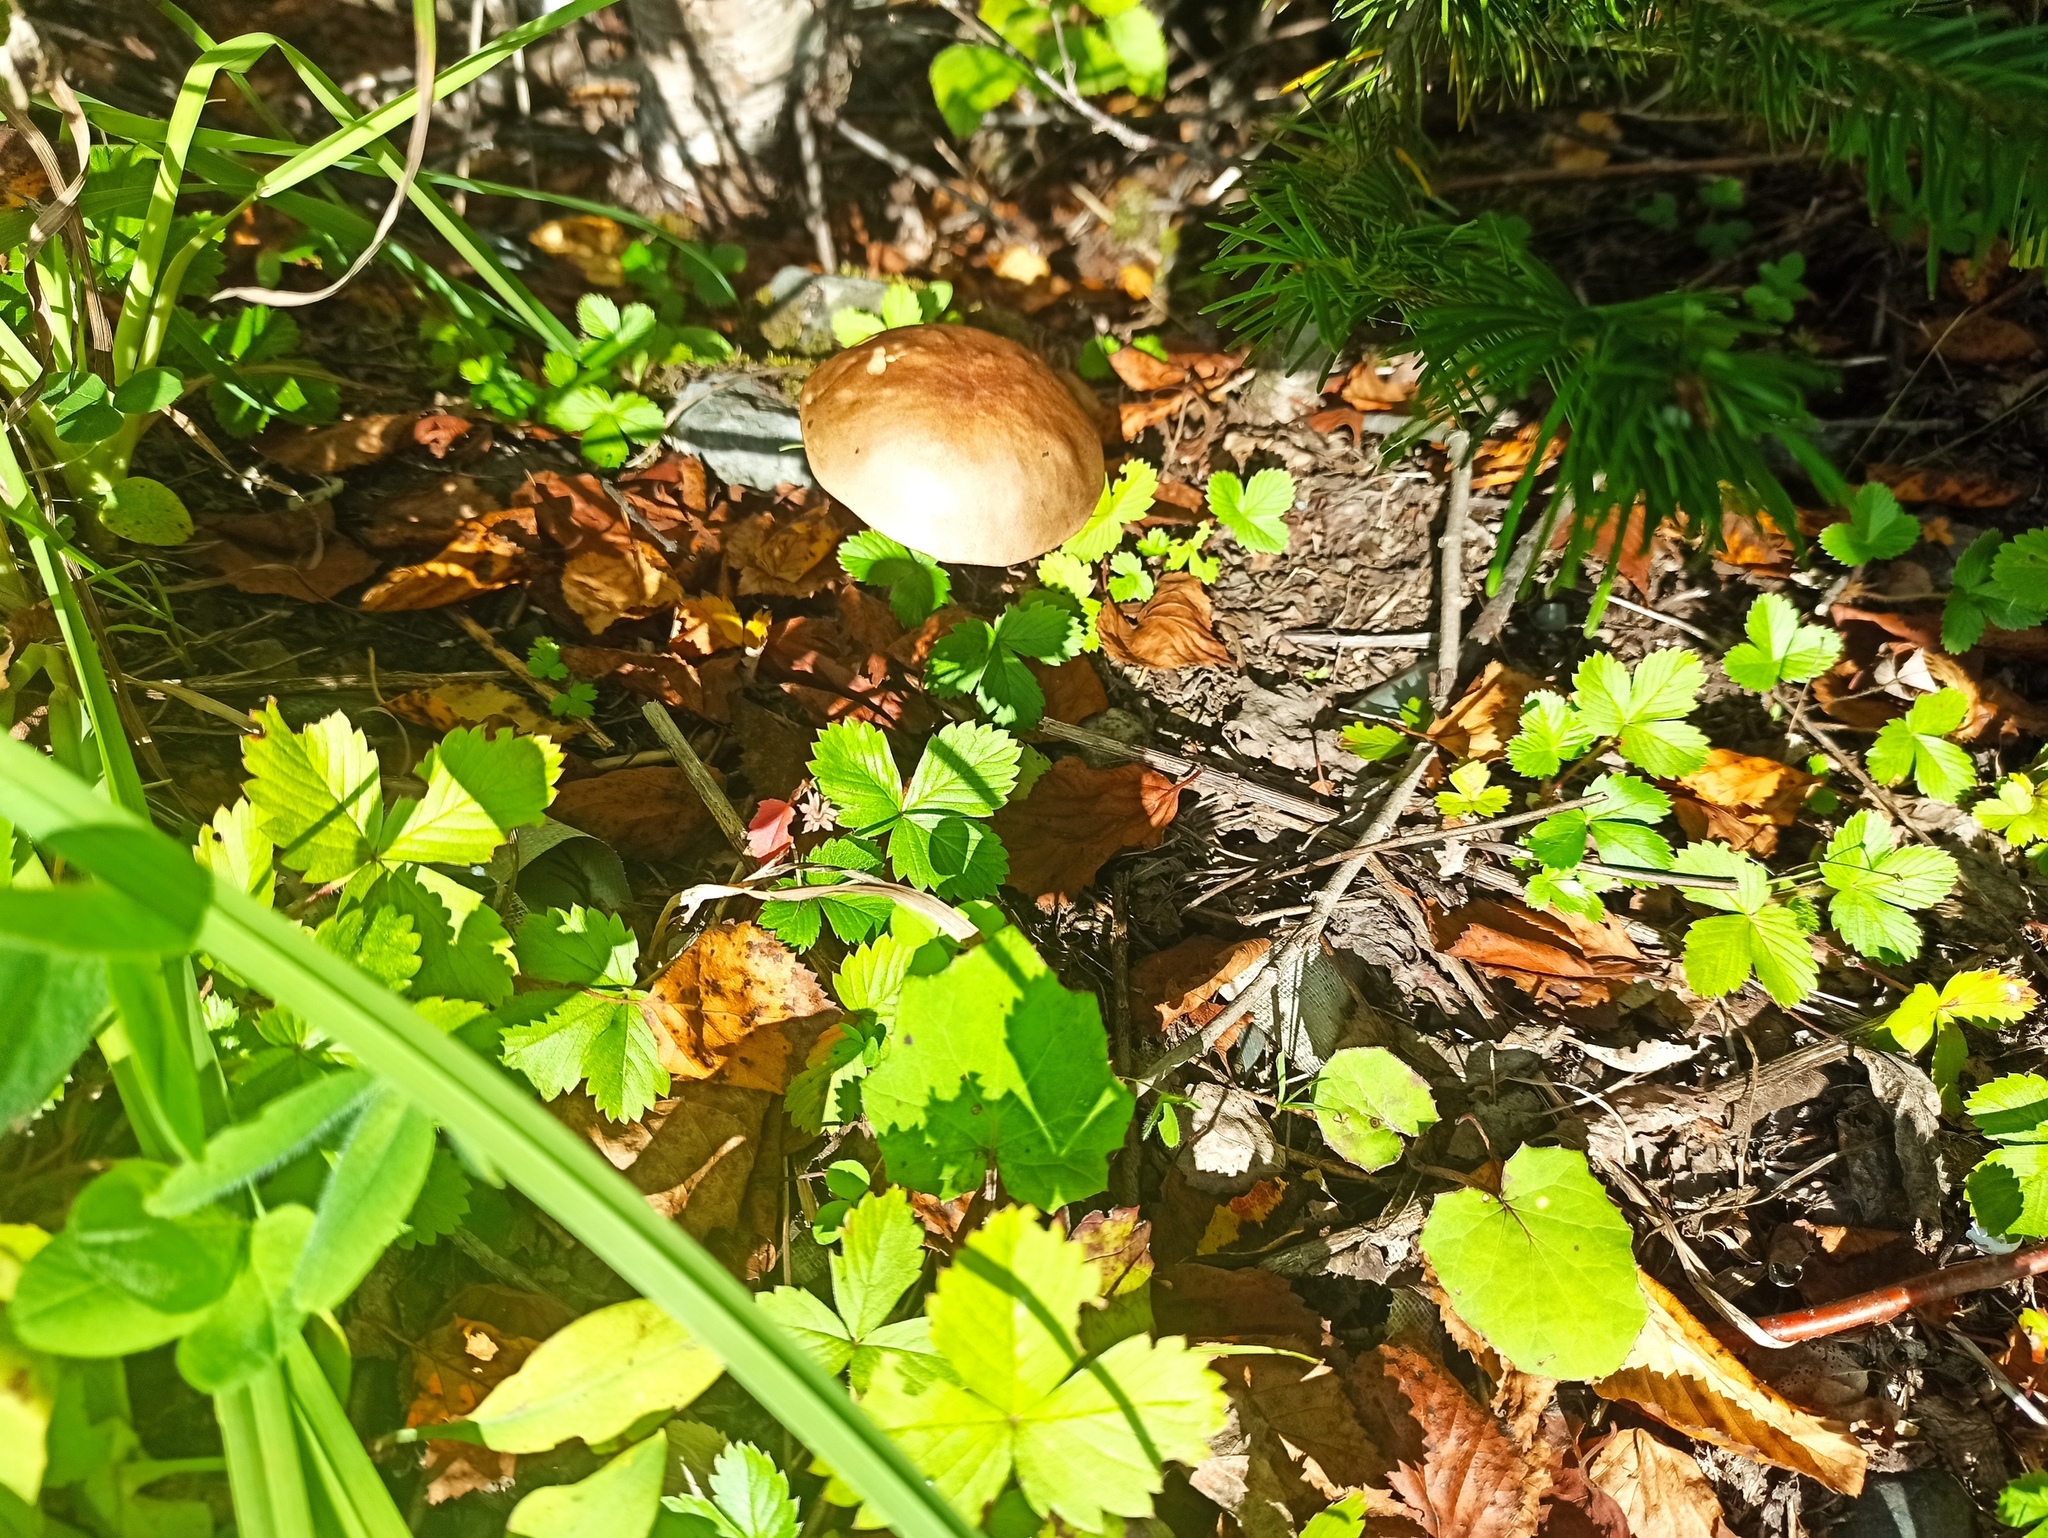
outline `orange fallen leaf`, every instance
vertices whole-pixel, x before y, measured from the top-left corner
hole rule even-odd
[[[574,215],[544,222],[528,234],[528,241],[540,250],[574,265],[587,283],[597,287],[619,287],[626,279],[619,257],[633,237],[618,222],[600,215]]]
[[[671,452],[642,469],[620,479],[618,488],[655,530],[665,533],[691,517],[709,512],[709,492],[706,472],[702,461],[694,456]]]
[[[1170,573],[1159,580],[1154,596],[1139,609],[1134,622],[1116,602],[1104,602],[1097,621],[1104,652],[1115,661],[1157,669],[1229,665],[1234,659],[1212,630],[1210,597],[1198,579],[1187,573]]]
[[[662,1065],[675,1078],[687,1080],[719,1076],[729,1084],[781,1093],[793,1069],[802,1063],[813,1039],[836,1014],[814,976],[788,947],[752,922],[727,922],[710,926],[654,980],[646,1007],[657,1033]]]
[[[1534,1538],[1549,1477],[1541,1457],[1518,1448],[1501,1430],[1490,1413],[1475,1402],[1443,1368],[1416,1350],[1385,1344],[1377,1349],[1381,1370],[1397,1384],[1422,1432],[1423,1461],[1420,1467],[1403,1461],[1386,1479],[1426,1533],[1463,1538]]]
[[[1612,918],[1597,925],[1568,914],[1536,912],[1519,903],[1481,899],[1431,917],[1432,938],[1439,951],[1466,960],[1544,1000],[1576,1008],[1604,1004],[1610,999],[1613,985],[1642,976],[1644,960],[1621,924]]]
[[[1585,1475],[1589,1482],[1612,1498],[1623,1512],[1631,1538],[1716,1538],[1724,1531],[1722,1506],[1692,1453],[1675,1448],[1637,1427],[1617,1432],[1600,1443],[1586,1461]]]
[[[522,522],[531,529],[531,511],[516,509],[488,515],[462,526],[440,553],[427,561],[394,569],[361,597],[360,608],[372,612],[399,612],[421,610],[457,603],[481,593],[509,586],[527,576],[531,568],[528,545],[511,536],[520,532]]]
[[[1046,697],[1044,716],[1069,724],[1076,724],[1108,708],[1109,702],[1099,675],[1085,656],[1076,656],[1054,667],[1032,660],[1026,663]]]
[[[1474,476],[1472,484],[1474,490],[1488,490],[1512,485],[1521,479],[1534,454],[1543,423],[1531,421],[1506,438],[1486,440],[1473,459]],[[1564,450],[1564,433],[1556,432],[1546,441],[1539,469],[1553,464]]]
[[[1125,263],[1119,270],[1117,277],[1118,285],[1130,299],[1141,302],[1150,298],[1155,287],[1155,274],[1150,268],[1138,263]]]
[[[1846,1430],[1795,1407],[1757,1379],[1670,1292],[1646,1273],[1638,1272],[1639,1283],[1650,1305],[1649,1319],[1621,1371],[1591,1385],[1604,1398],[1627,1401],[1680,1432],[1697,1440],[1812,1477],[1838,1493],[1853,1496],[1861,1492],[1868,1460],[1864,1450]]]
[[[1200,398],[1195,390],[1183,388],[1170,394],[1155,396],[1147,400],[1121,403],[1117,408],[1119,429],[1125,442],[1136,439],[1148,430],[1163,423]],[[1125,349],[1112,357],[1119,357],[1134,350]]]
[[[1165,389],[1183,384],[1188,377],[1187,370],[1136,347],[1125,347],[1107,356],[1110,367],[1128,388],[1143,392]]]
[[[548,816],[603,841],[635,859],[674,859],[685,853],[697,837],[715,826],[710,812],[680,769],[657,765],[621,769],[561,784]]]
[[[1718,564],[1762,576],[1781,578],[1789,575],[1792,567],[1792,543],[1759,513],[1755,519],[1738,512],[1724,511],[1720,522],[1720,536],[1711,556]]]
[[[211,516],[198,519],[199,530],[211,540],[187,546],[191,554],[223,576],[239,591],[254,594],[276,594],[311,602],[326,602],[345,588],[367,580],[377,569],[378,561],[359,546],[335,532],[332,503],[324,502],[298,512]]]
[[[446,544],[464,523],[500,510],[497,498],[466,474],[445,475],[432,485],[389,497],[371,507],[368,518],[355,531],[355,537],[373,550],[390,551],[421,548],[433,550]]]
[[[1169,1044],[1213,1020],[1226,1007],[1216,996],[1267,951],[1271,941],[1264,938],[1233,939],[1199,934],[1145,959],[1132,969],[1130,980],[1131,1008],[1134,1019],[1153,1025]],[[1241,1022],[1216,1043],[1216,1050],[1227,1051],[1243,1028]]]
[[[1382,410],[1404,404],[1414,396],[1423,367],[1422,355],[1413,353],[1395,354],[1383,359],[1376,352],[1368,352],[1345,375],[1337,392],[1346,405],[1361,412]]]
[[[729,654],[695,665],[671,654],[638,652],[606,647],[562,646],[562,660],[576,677],[594,681],[608,679],[640,697],[660,700],[714,722],[729,722],[741,685],[739,657]]]
[[[418,419],[412,426],[413,441],[426,448],[437,459],[444,459],[455,442],[468,434],[473,425],[469,419],[448,414],[429,414]]]
[[[1014,245],[1004,249],[993,264],[992,270],[997,277],[1022,285],[1029,285],[1051,274],[1050,264],[1042,254],[1028,246]]]
[[[0,208],[17,209],[48,200],[52,191],[48,175],[26,137],[17,130],[10,128],[0,133]]]
[[[714,594],[682,597],[675,605],[675,629],[670,643],[676,650],[694,656],[707,657],[721,651],[757,643],[761,636],[753,634],[730,600]]]
[[[732,527],[726,536],[724,549],[728,570],[737,573],[737,592],[741,596],[760,594],[806,598],[840,577],[840,569],[830,557],[846,531],[830,508],[819,508],[785,521],[765,512]]]
[[[993,824],[1009,854],[1008,884],[1047,907],[1071,898],[1094,879],[1102,864],[1124,849],[1157,847],[1178,809],[1179,787],[1158,772],[1133,763],[1097,770],[1076,756],[1058,759],[1021,801],[1012,801],[996,814]]]
[[[679,603],[683,596],[655,546],[636,540],[626,553],[603,547],[588,549],[568,559],[560,575],[562,598],[593,636],[600,634],[618,620],[642,616]]]
[[[2004,479],[1987,471],[1913,468],[1880,463],[1867,466],[1866,478],[1887,485],[1901,503],[1931,503],[1977,509],[2006,507],[2031,494],[2032,486]]]
[[[532,472],[511,497],[514,507],[533,507],[537,530],[572,556],[596,550],[628,551],[636,539],[621,509],[598,477],[587,473],[571,475],[554,470]]]
[[[1532,692],[1547,687],[1544,680],[1491,661],[1485,669],[1429,728],[1427,734],[1457,760],[1502,758],[1507,742],[1518,732],[1524,700]]]
[[[354,417],[324,428],[279,427],[257,438],[255,445],[265,457],[285,468],[303,473],[329,475],[382,459],[411,438],[411,429],[418,416],[410,413]]]
[[[1915,329],[1912,337],[1921,352],[1935,352],[1947,359],[1965,364],[1992,365],[2017,362],[2034,357],[2042,350],[2040,340],[2025,326],[2001,316],[1965,313],[1959,316],[1937,316],[1921,321]]]
[[[408,1427],[428,1426],[467,1418],[498,1383],[515,1373],[543,1339],[568,1321],[568,1312],[550,1299],[500,1286],[466,1286],[452,1300],[451,1317],[416,1341],[410,1347],[411,1396],[405,1421]],[[464,1441],[429,1439],[422,1446],[422,1468],[428,1479],[427,1503],[439,1504],[471,1492],[503,1489],[517,1474],[517,1457]]]
[[[388,700],[387,707],[397,715],[444,733],[459,727],[505,728],[562,741],[584,732],[584,723],[553,718],[537,710],[528,699],[492,682],[450,680],[428,689],[412,691]]]
[[[1350,430],[1355,441],[1364,432],[1364,413],[1356,408],[1344,407],[1324,408],[1304,418],[1304,425],[1314,432],[1330,434],[1343,430]]]
[[[1728,842],[1731,847],[1767,856],[1775,852],[1779,829],[1793,825],[1808,793],[1819,781],[1816,776],[1775,760],[1717,748],[1710,750],[1705,766],[1677,782],[1685,793],[1674,797],[1674,814],[1690,839]]]

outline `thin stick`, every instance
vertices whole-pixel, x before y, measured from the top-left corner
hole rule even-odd
[[[1144,764],[1183,781],[1211,781],[1240,799],[1251,801],[1318,829],[1334,822],[1343,815],[1332,808],[1268,787],[1186,757],[1128,743],[1120,739],[1045,717],[1036,729],[1043,736]]]
[[[1433,185],[1432,192],[1442,194],[1486,187],[1535,184],[1567,181],[1722,173],[1799,162],[1811,158],[1802,154],[1769,154],[1704,158],[1696,160],[1655,159],[1630,162],[1613,162],[1602,166],[1577,169],[1544,167],[1449,179]]]
[[[902,155],[841,117],[835,117],[831,123],[833,130],[850,144],[931,192],[944,194],[966,204],[992,223],[997,221],[997,215],[987,203],[960,187],[949,183],[925,166]]]
[[[812,113],[807,103],[799,98],[794,109],[794,129],[803,169],[806,200],[806,220],[822,272],[829,277],[838,271],[838,262],[825,199],[823,174]]]
[[[642,713],[717,822],[728,843],[743,860],[749,856],[747,830],[722,788],[698,755],[665,706],[657,699],[643,702]]]
[[[452,617],[471,637],[509,672],[522,681],[545,701],[551,702],[560,692],[546,681],[534,677],[521,658],[498,642],[494,635],[464,611],[452,610]],[[593,742],[608,750],[618,745],[593,722],[581,723]]]
[[[1569,517],[1571,492],[1565,490],[1557,493],[1545,514],[1524,528],[1503,572],[1501,587],[1485,604],[1471,631],[1471,643],[1482,648],[1492,645],[1503,630],[1523,585],[1561,517]]]
[[[1325,630],[1297,630],[1280,633],[1279,639],[1304,647],[1339,649],[1348,648],[1402,650],[1426,647],[1438,633],[1433,630],[1381,633],[1368,633]]]
[[[1432,681],[1431,699],[1434,708],[1440,715],[1450,701],[1459,675],[1464,593],[1464,558],[1473,476],[1471,435],[1461,427],[1448,434],[1447,449],[1452,468],[1441,548],[1437,666]]]
[[[1629,601],[1618,596],[1610,595],[1607,601],[1612,605],[1678,629],[1697,638],[1718,649],[1723,649],[1723,643],[1716,637],[1705,630],[1687,621],[1652,608]]]
[[[2048,1272],[2048,1245],[2037,1245],[2004,1255],[1975,1260],[1916,1275],[1896,1283],[1805,1309],[1769,1316],[1756,1321],[1761,1330],[1787,1344],[1814,1339],[1888,1321],[1907,1311]]]

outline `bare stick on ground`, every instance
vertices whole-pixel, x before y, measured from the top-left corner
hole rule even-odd
[[[1887,1321],[1907,1311],[2048,1272],[2048,1245],[2037,1245],[2005,1255],[1985,1258],[1916,1275],[1893,1284],[1816,1306],[1757,1319],[1760,1329],[1786,1343],[1810,1340]]]

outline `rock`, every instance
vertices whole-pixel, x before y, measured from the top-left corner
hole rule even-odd
[[[1869,1481],[1851,1509],[1845,1523],[1836,1530],[1836,1538],[1971,1538],[1978,1530],[1974,1505],[1959,1483],[1939,1469],[1924,1469],[1900,1475],[1877,1476]]]
[[[847,307],[877,311],[888,288],[882,280],[836,275],[819,275],[798,267],[784,267],[772,279],[766,291],[777,306],[758,326],[764,339],[776,349],[820,356],[834,351],[838,344],[830,326],[834,312]]]
[[[1191,1090],[1196,1106],[1183,1112],[1186,1135],[1177,1160],[1190,1188],[1212,1195],[1235,1196],[1250,1190],[1259,1180],[1283,1171],[1286,1165],[1257,1101],[1237,1088],[1202,1082]]]
[[[809,487],[815,484],[802,450],[798,407],[772,382],[732,369],[699,377],[688,383],[678,395],[682,405],[664,440],[678,450],[698,456],[723,481],[770,491],[783,482]]]

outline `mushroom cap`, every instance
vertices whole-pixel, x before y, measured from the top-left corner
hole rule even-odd
[[[940,561],[1005,566],[1044,555],[1080,529],[1092,514],[1105,481],[1105,464],[1097,432],[1053,371],[1033,353],[1007,339],[960,324],[931,324],[888,330],[831,358],[812,373],[800,396],[801,424],[806,456],[820,485],[877,530]]]

